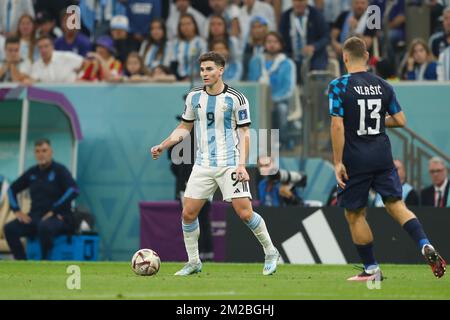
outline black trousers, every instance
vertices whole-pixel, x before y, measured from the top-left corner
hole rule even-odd
[[[15,259],[20,260],[26,260],[26,256],[24,248],[20,240],[21,237],[37,237],[40,242],[42,255],[42,259],[44,260],[48,259],[48,254],[53,246],[53,240],[56,236],[67,233],[70,231],[69,225],[55,216],[49,218],[44,221],[40,218],[31,216],[32,220],[30,223],[26,224],[16,219],[10,222],[4,226],[4,231],[6,240]]]

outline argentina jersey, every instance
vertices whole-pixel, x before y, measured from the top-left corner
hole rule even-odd
[[[251,121],[248,101],[244,95],[226,84],[223,91],[217,95],[209,95],[203,87],[193,89],[187,96],[186,101],[185,110],[182,117],[183,121],[190,122],[195,121],[195,131],[198,148],[196,158],[196,164],[201,166],[210,167],[218,167],[237,166],[239,159],[239,152],[238,147],[239,139],[237,129],[240,126],[250,125]]]
[[[332,81],[328,89],[330,115],[343,118],[345,133],[345,141],[343,157],[343,162],[349,174],[360,173],[393,167],[392,151],[389,139],[385,132],[385,118],[387,114],[392,115],[398,113],[401,109],[392,86],[374,74],[367,72],[357,72],[345,75]]]

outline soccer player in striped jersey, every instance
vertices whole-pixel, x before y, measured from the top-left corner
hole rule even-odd
[[[271,275],[276,271],[279,254],[277,250],[273,245],[263,218],[252,209],[251,196],[248,183],[249,177],[245,167],[249,150],[250,136],[249,127],[251,122],[248,100],[243,94],[225,84],[222,79],[225,65],[225,60],[223,56],[215,52],[208,52],[199,57],[200,74],[205,87],[195,88],[188,94],[181,122],[168,138],[158,145],[151,148],[152,158],[157,159],[163,151],[178,143],[188,136],[195,124],[195,131],[198,144],[198,150],[194,167],[186,187],[182,217],[182,224],[185,245],[189,260],[187,264],[174,275],[184,276],[201,272],[202,264],[199,258],[198,241],[200,231],[197,217],[202,207],[219,186],[225,201],[231,202],[237,214],[252,231],[261,244],[265,253],[264,275]]]

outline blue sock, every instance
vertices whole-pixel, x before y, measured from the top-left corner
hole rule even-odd
[[[251,219],[245,224],[252,230],[256,229],[259,225],[261,221],[262,217],[258,214],[259,213],[253,212]]]
[[[355,244],[355,246],[360,257],[365,268],[365,269],[369,269],[370,266],[378,266],[378,264],[375,259],[374,257],[373,250],[373,243],[370,243],[365,245],[361,245]]]
[[[430,244],[430,242],[427,237],[425,233],[421,224],[417,218],[413,218],[405,223],[402,227],[407,231],[411,238],[415,241],[419,248],[419,250],[422,250],[422,247],[426,244]]]

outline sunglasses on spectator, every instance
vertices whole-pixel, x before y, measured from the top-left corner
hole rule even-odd
[[[433,170],[429,170],[429,173],[432,174],[436,174],[444,171],[444,169],[435,169]]]

